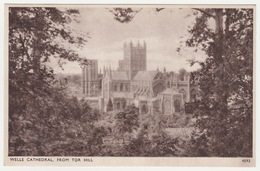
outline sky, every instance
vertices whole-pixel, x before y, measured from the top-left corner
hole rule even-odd
[[[159,70],[161,70],[165,67],[167,71],[177,71],[182,68],[184,68],[188,71],[192,71],[198,69],[198,65],[191,67],[187,60],[192,58],[201,59],[205,56],[203,52],[193,52],[192,49],[186,47],[179,53],[175,50],[180,46],[180,42],[186,40],[190,35],[188,32],[188,28],[193,26],[196,18],[191,14],[193,13],[191,9],[182,9],[176,8],[166,9],[159,12],[156,12],[154,8],[143,8],[134,18],[130,23],[120,23],[113,18],[113,14],[103,7],[79,8],[80,13],[81,15],[79,19],[80,23],[74,23],[70,26],[76,30],[86,33],[91,37],[82,49],[77,49],[77,53],[88,59],[97,59],[99,69],[103,70],[103,66],[110,66],[114,69],[117,69],[118,65],[118,61],[123,59],[123,43],[131,41],[135,44],[139,41],[141,42],[145,41],[147,48],[147,70],[156,70],[158,66]],[[69,62],[63,65],[64,70],[54,66],[56,73],[81,73],[80,65],[76,62],[73,63]]]

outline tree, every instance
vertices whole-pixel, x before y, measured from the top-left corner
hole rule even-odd
[[[126,156],[153,157],[165,157],[180,156],[182,155],[180,151],[176,147],[176,145],[180,143],[179,142],[178,138],[173,138],[164,133],[162,133],[152,138],[148,138],[148,134],[142,130],[138,133],[137,137],[131,140],[129,144],[125,145],[124,147],[119,154],[121,156]]]
[[[60,66],[62,65],[61,60],[64,59],[72,61],[80,60],[79,55],[72,49],[66,47],[65,44],[66,43],[80,47],[86,42],[84,35],[74,36],[69,25],[79,15],[79,11],[72,9],[64,10],[62,11],[56,8],[24,7],[10,7],[9,10],[9,113],[11,120],[14,115],[17,115],[23,113],[29,100],[32,100],[39,96],[49,96],[52,92],[50,87],[54,80],[53,73],[53,69],[49,67],[45,64],[50,60],[51,57],[57,58]]]
[[[158,135],[162,133],[165,127],[164,120],[164,118],[159,108],[159,104],[158,102],[154,102],[153,107],[153,114],[149,113],[148,113],[141,115],[141,122],[143,126],[142,125],[142,129],[144,129],[144,132],[148,132],[146,133],[153,135]]]
[[[252,156],[252,133],[253,83],[253,9],[201,9],[202,13],[197,17],[196,22],[193,28],[190,32],[193,37],[187,41],[188,46],[199,47],[206,51],[208,57],[205,62],[199,63],[202,67],[198,75],[198,82],[200,90],[201,101],[199,101],[199,106],[196,112],[197,120],[196,126],[200,133],[193,137],[193,143],[194,155],[201,156],[202,151],[199,150],[204,146],[203,155],[232,157],[235,156]],[[205,27],[208,19],[213,17],[215,21],[215,31]]]
[[[127,108],[123,111],[118,113],[115,117],[115,121],[114,132],[115,136],[123,139],[123,144],[125,139],[124,137],[127,132],[128,135],[132,133],[138,129],[140,124],[139,121],[139,109],[134,106],[135,105],[129,105],[131,106],[127,106]]]
[[[9,10],[9,74],[9,155],[21,156],[22,155],[32,156],[37,155],[66,155],[66,148],[73,144],[77,145],[84,143],[78,137],[82,136],[86,138],[86,135],[81,135],[81,129],[87,131],[93,125],[79,122],[86,117],[83,113],[92,113],[89,107],[82,109],[79,105],[77,99],[71,99],[64,95],[63,89],[59,87],[55,87],[55,82],[53,69],[46,64],[52,57],[56,58],[60,61],[63,59],[74,61],[81,60],[74,50],[65,46],[66,43],[80,47],[86,42],[84,35],[75,36],[72,32],[69,25],[72,21],[76,21],[76,17],[80,14],[77,10],[71,9],[66,9],[31,7],[10,7]],[[60,66],[63,63],[59,62]],[[75,146],[70,147],[75,148]]]
[[[201,62],[194,60],[191,61],[191,65],[198,62],[201,66],[201,69],[193,74],[196,82],[199,86],[201,100],[197,102],[198,107],[195,115],[197,119],[196,126],[197,132],[193,134],[190,146],[190,150],[188,155],[195,156],[223,156],[227,157],[238,156],[248,157],[252,156],[252,125],[253,121],[252,117],[253,111],[253,9],[237,9],[233,8],[225,9],[220,8],[216,9],[213,8],[209,9],[193,8],[196,21],[192,29],[190,30],[191,38],[186,41],[187,46],[205,51],[208,56],[205,61]],[[126,19],[130,14],[121,13],[122,9],[116,8],[113,12],[116,18],[120,13],[120,22],[124,22],[123,15]],[[215,29],[210,28],[208,24],[209,19],[213,19],[215,23]],[[156,9],[157,12],[164,10],[164,8]],[[129,12],[133,14],[133,10]]]
[[[94,123],[99,119],[99,114],[94,110],[90,108],[84,100],[78,101],[76,97],[69,98],[62,90],[56,89],[56,93],[54,93],[48,97],[41,98],[39,97],[34,100],[34,103],[28,103],[26,110],[21,116],[9,123],[10,134],[9,139],[9,156],[69,156],[76,156],[93,155],[94,151],[98,156],[100,148],[102,145],[101,139],[103,135],[98,133],[99,128],[95,128]]]
[[[135,10],[131,8],[111,8],[113,9],[108,9],[109,11],[110,12],[114,14],[114,19],[122,23],[127,23],[133,20],[133,19],[138,12],[142,10],[142,9]]]

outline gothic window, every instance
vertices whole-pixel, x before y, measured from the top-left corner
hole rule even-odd
[[[183,99],[186,100],[187,93],[186,92],[184,89],[181,89],[179,92],[183,94]]]
[[[114,85],[114,92],[118,91],[117,90],[117,85]]]
[[[123,109],[125,109],[126,105],[126,101],[123,101]]]
[[[120,86],[120,90],[122,93],[123,89],[123,83],[121,83]]]
[[[170,81],[168,81],[167,84],[167,88],[170,88]]]
[[[175,112],[180,112],[180,101],[176,99],[174,102]]]
[[[120,109],[120,102],[117,102],[117,109]]]
[[[128,93],[129,89],[128,91],[128,86],[129,85],[125,84],[125,91],[127,91]]]
[[[164,114],[171,114],[171,105],[169,100],[165,100],[163,105],[164,107]]]
[[[143,105],[142,108],[142,114],[143,114],[147,113],[147,109],[146,105]]]

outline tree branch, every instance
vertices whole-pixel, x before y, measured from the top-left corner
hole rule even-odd
[[[159,11],[166,9],[164,8],[156,8],[156,12],[161,12]]]
[[[142,10],[142,8],[138,10],[133,10],[130,8],[111,8],[113,9],[106,8],[107,10],[113,14],[114,14],[114,18],[120,22],[122,23],[126,23],[130,21],[134,18],[136,14]]]
[[[191,8],[194,10],[200,11],[202,13],[210,17],[216,18],[215,17],[215,16],[207,12],[206,11],[199,8]]]

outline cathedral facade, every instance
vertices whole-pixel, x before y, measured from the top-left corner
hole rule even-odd
[[[82,83],[83,93],[85,93],[87,97],[96,96],[99,102],[99,107],[102,112],[106,112],[112,110],[123,110],[128,105],[133,104],[138,107],[141,114],[145,114],[148,113],[153,114],[154,108],[161,111],[162,114],[169,115],[183,110],[185,103],[193,100],[196,97],[197,87],[190,84],[190,77],[189,73],[180,74],[172,72],[161,71],[157,70],[153,71],[147,71],[146,43],[144,41],[141,45],[139,42],[135,45],[131,42],[127,43],[124,43],[123,49],[124,53],[123,59],[119,61],[118,70],[113,70],[109,67],[104,67],[102,75],[97,73],[98,69],[97,61],[92,62],[91,66],[87,66],[82,69]]]

